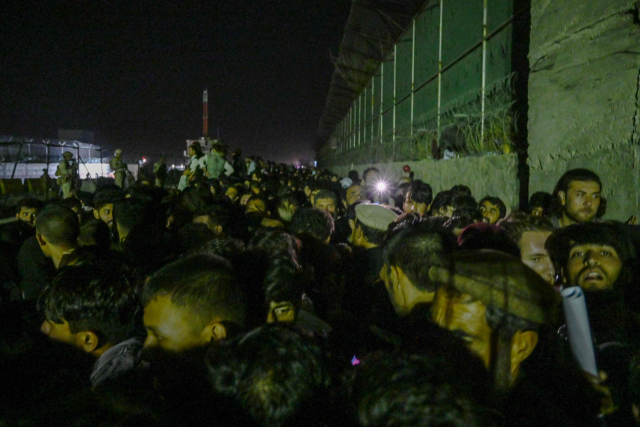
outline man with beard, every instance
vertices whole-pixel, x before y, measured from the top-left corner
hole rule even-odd
[[[626,386],[628,374],[627,367],[633,351],[640,343],[639,337],[640,325],[638,318],[639,304],[634,276],[636,265],[636,253],[633,245],[628,238],[627,227],[621,224],[603,223],[587,223],[572,225],[556,231],[547,241],[546,246],[556,266],[556,270],[561,272],[565,286],[580,286],[584,292],[598,370],[605,373],[606,381],[602,377],[591,381],[607,389],[612,397],[608,404],[603,406],[607,425],[626,425],[632,420],[629,408],[625,403],[627,396]],[[564,336],[566,328],[562,327],[559,332]]]
[[[553,199],[550,211],[555,227],[565,227],[572,224],[594,222],[603,216],[606,210],[606,203],[605,199],[601,197],[602,184],[597,174],[587,169],[575,169],[565,172],[557,183],[552,195]]]

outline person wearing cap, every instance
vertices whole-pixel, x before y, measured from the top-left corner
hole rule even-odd
[[[63,153],[63,160],[58,165],[55,175],[58,177],[56,182],[60,185],[64,199],[69,198],[74,196],[76,192],[76,182],[78,174],[78,166],[76,162],[73,158],[73,154],[67,151]]]
[[[125,180],[127,170],[127,166],[125,162],[121,159],[122,149],[115,149],[115,155],[110,161],[110,167],[114,172],[115,180],[117,187],[123,188]]]

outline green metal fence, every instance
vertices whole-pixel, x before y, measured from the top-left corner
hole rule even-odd
[[[421,11],[416,15],[363,90],[354,100],[348,112],[338,124],[331,138],[319,153],[319,161],[324,166],[442,158],[445,149],[461,156],[510,152],[513,145],[515,126],[512,84],[514,73],[512,62],[512,23],[515,15],[523,11],[514,11],[513,0],[439,0],[427,2]]]

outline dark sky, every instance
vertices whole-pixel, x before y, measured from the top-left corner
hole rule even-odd
[[[209,88],[209,126],[212,135],[219,125],[222,138],[233,148],[240,147],[245,155],[258,154],[270,159],[287,162],[314,155],[313,146],[333,70],[329,52],[336,54],[350,7],[350,0],[207,1],[197,2],[169,1],[140,2],[122,1],[47,1],[37,2],[5,0],[0,2],[0,134],[56,138],[58,128],[98,130],[105,146],[144,150],[150,153],[183,151],[185,140],[202,136],[202,89]]]

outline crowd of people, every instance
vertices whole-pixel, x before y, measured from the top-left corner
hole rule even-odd
[[[217,146],[205,157],[196,143],[189,151],[192,159],[177,189],[164,189],[164,179],[142,180],[126,188],[123,182],[102,185],[92,194],[79,193],[47,202],[26,198],[16,205],[17,220],[0,228],[0,425],[199,426],[604,426],[637,425],[640,418],[640,296],[636,288],[639,235],[632,217],[628,224],[604,219],[606,186],[593,171],[573,168],[560,177],[551,193],[533,193],[526,211],[511,211],[497,196],[474,194],[463,183],[435,194],[429,184],[411,175],[392,183],[373,167],[341,177],[325,170],[265,162],[260,158],[243,158],[237,150],[228,162],[225,147]],[[584,290],[598,375],[585,372],[574,356],[559,291],[575,285]]]

